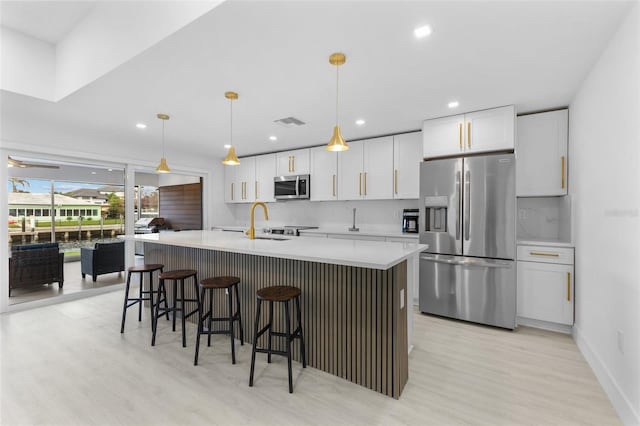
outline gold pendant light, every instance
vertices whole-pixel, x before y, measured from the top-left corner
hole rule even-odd
[[[157,114],[158,119],[162,120],[162,157],[160,163],[156,169],[156,173],[170,173],[170,169],[167,164],[165,156],[165,121],[170,119],[170,116],[166,114]]]
[[[329,62],[336,67],[336,124],[333,131],[333,135],[328,143],[325,147],[327,151],[345,151],[349,149],[349,147],[342,136],[340,128],[338,124],[338,86],[339,88],[338,72],[339,66],[343,65],[346,61],[346,56],[342,53],[333,53],[329,58]]]
[[[233,100],[238,100],[238,94],[230,91],[225,93],[225,98],[229,99],[230,103],[230,146],[227,155],[222,162],[225,165],[235,166],[240,164],[240,161],[236,155],[232,137],[233,129],[233,115],[232,106]]]

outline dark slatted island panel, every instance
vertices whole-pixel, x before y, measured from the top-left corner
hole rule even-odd
[[[401,304],[400,297],[406,297],[407,265],[406,260],[389,269],[382,270],[244,254],[157,244],[146,242],[145,259],[146,263],[163,263],[166,270],[187,268],[197,270],[199,279],[216,276],[231,275],[240,277],[239,293],[241,301],[245,341],[252,343],[256,304],[255,294],[259,288],[274,285],[292,285],[300,288],[302,292],[303,331],[307,348],[307,362],[311,366],[394,398],[399,397],[408,379],[407,304],[405,299]],[[226,315],[227,303],[222,292],[217,292],[214,307],[218,313]],[[283,330],[283,313],[275,309],[274,316],[275,327]],[[299,342],[295,340],[294,359],[299,360]],[[274,338],[274,347],[284,350],[283,342],[276,346],[279,339]],[[189,297],[194,296],[192,286],[185,286]],[[262,315],[260,327],[266,325],[267,315]],[[219,324],[223,329],[227,324]]]

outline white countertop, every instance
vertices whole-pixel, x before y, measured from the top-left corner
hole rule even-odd
[[[203,231],[182,231],[150,234],[128,235],[120,237],[128,240],[143,241],[161,244],[264,256],[368,268],[385,270],[427,249],[429,246],[413,242],[388,242],[372,241],[276,236],[289,239],[282,241],[259,239],[251,240],[242,233],[238,232]]]
[[[404,233],[400,230],[396,230],[369,228],[360,228],[360,231],[354,232],[348,230],[348,226],[343,227],[320,227],[317,229],[304,229],[299,232],[318,234],[347,235],[351,235],[356,236],[360,235],[369,236],[390,237],[405,238],[415,240],[419,240],[419,234],[415,233]],[[245,226],[230,225],[228,226],[215,226],[212,228],[228,231],[244,231],[249,228]],[[256,229],[257,234],[261,232],[261,229]]]
[[[326,234],[348,235],[359,236],[357,235],[388,237],[394,237],[412,239],[418,240],[419,236],[417,233],[404,233],[400,230],[383,230],[372,228],[362,228],[358,231],[348,231],[348,227],[321,227],[317,229],[311,229],[301,230],[301,232],[309,233]]]
[[[560,247],[564,247],[573,248],[575,244],[568,242],[556,240],[545,240],[529,239],[523,240],[517,239],[517,245],[528,245],[543,246]]]

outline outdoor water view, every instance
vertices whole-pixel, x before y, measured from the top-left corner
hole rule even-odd
[[[82,272],[80,267],[83,247],[94,248],[97,243],[107,243],[121,241],[116,237],[125,233],[125,203],[132,202],[134,209],[134,219],[158,216],[158,188],[154,186],[135,186],[133,201],[125,200],[123,172],[119,170],[106,169],[93,172],[84,167],[47,166],[40,165],[43,170],[31,169],[13,169],[7,182],[8,198],[8,227],[10,252],[20,251],[54,247],[60,258],[60,274],[52,273],[55,278],[62,276],[62,280],[46,281],[51,285],[30,285],[10,288],[10,304],[18,303],[122,282],[121,274],[110,274],[92,279],[91,272],[85,277],[85,259],[82,259]],[[21,264],[13,267],[13,274],[28,270]],[[67,176],[78,179],[76,181],[62,180]],[[27,175],[34,170],[33,177]]]

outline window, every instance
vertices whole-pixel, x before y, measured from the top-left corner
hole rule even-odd
[[[17,209],[9,209],[9,216],[17,216]]]
[[[98,211],[97,209],[93,209],[93,216],[98,216],[99,214],[98,215]]]
[[[78,216],[80,215],[79,210],[80,209],[73,209],[73,214],[74,216]]]
[[[50,209],[42,209],[42,216],[50,216]]]
[[[86,209],[80,209],[80,216],[86,216]]]
[[[42,215],[42,209],[34,209],[34,215],[37,217],[41,217]]]
[[[26,211],[26,215],[29,216],[35,215],[34,214],[34,209],[27,209]]]
[[[24,216],[25,214],[25,209],[18,209],[18,216]]]

